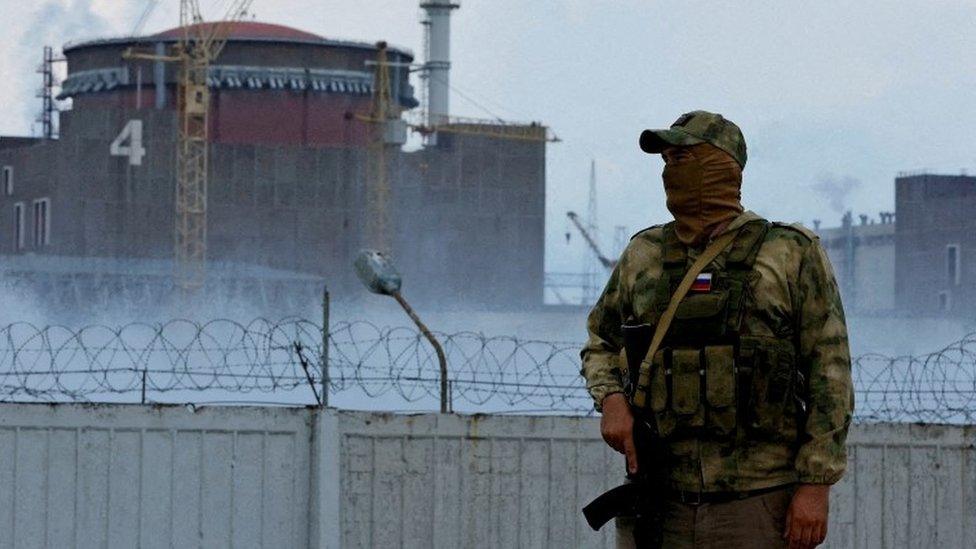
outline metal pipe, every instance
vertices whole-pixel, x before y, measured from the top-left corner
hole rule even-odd
[[[141,110],[142,106],[142,68],[140,64],[136,68],[136,110]]]
[[[398,291],[389,294],[397,301],[418,327],[434,348],[439,361],[440,373],[440,413],[448,413],[451,409],[448,396],[448,377],[446,357],[442,347],[430,331]]]
[[[322,334],[322,347],[320,355],[321,367],[321,400],[323,408],[328,406],[330,378],[329,373],[329,359],[330,315],[330,296],[327,287],[323,287],[323,292],[322,311],[323,315]]]
[[[852,212],[847,211],[842,219],[842,224],[845,234],[845,267],[844,282],[847,288],[847,295],[843,297],[850,302],[851,309],[855,309],[859,306],[857,302],[856,271],[855,265],[856,259],[856,244]]]
[[[165,108],[166,104],[166,93],[165,70],[164,62],[161,58],[154,61],[154,75],[153,75],[155,87],[155,109],[160,110]],[[163,57],[166,53],[164,42],[157,42],[155,46],[155,52],[156,56]]]

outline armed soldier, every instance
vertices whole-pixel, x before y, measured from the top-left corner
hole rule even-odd
[[[636,233],[622,254],[588,320],[589,339],[581,354],[588,390],[602,414],[601,433],[609,445],[626,456],[627,472],[660,475],[667,490],[651,496],[662,502],[663,547],[796,548],[816,546],[826,538],[829,488],[841,478],[846,466],[845,441],[853,411],[853,391],[845,320],[838,289],[827,258],[815,234],[800,226],[769,222],[740,206],[741,177],[746,161],[746,145],[738,127],[718,114],[696,111],[681,116],[669,129],[643,131],[639,143],[644,152],[663,155],[666,204],[675,221]],[[640,462],[653,471],[640,471],[633,436],[635,424],[652,432],[665,462]],[[618,519],[618,544],[634,546],[627,538],[633,525]],[[645,336],[641,345],[625,344],[625,333],[641,328]]]

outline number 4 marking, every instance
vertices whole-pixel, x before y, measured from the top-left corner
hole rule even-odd
[[[129,121],[110,145],[110,154],[113,156],[127,156],[129,159],[129,164],[133,166],[141,166],[143,156],[145,156],[146,152],[142,145],[142,120],[134,119]]]

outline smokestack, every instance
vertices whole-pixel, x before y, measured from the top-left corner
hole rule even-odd
[[[450,22],[451,12],[460,6],[454,0],[421,0],[420,7],[426,11],[428,23],[426,28],[429,35],[427,57],[425,64],[428,90],[426,107],[429,119],[428,124],[435,125],[445,122],[449,114],[449,92],[450,54]]]

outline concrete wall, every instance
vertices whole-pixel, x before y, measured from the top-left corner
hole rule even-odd
[[[828,546],[832,548],[886,548],[923,547],[965,548],[976,547],[976,446],[976,428],[902,424],[857,426],[849,441],[848,475],[833,491]]]
[[[396,546],[475,547],[612,547],[609,535],[592,533],[583,522],[578,510],[594,496],[622,481],[622,460],[599,439],[598,419],[557,417],[406,417],[342,413],[339,430],[343,439],[342,538],[345,547]],[[881,425],[856,425],[851,434],[848,475],[833,490],[828,548],[976,547],[976,430],[972,427]],[[440,517],[439,527],[433,529],[431,517]]]
[[[0,526],[0,547],[28,548],[33,547],[297,547],[307,545],[309,527],[310,415],[302,409],[266,408],[210,408],[195,411],[185,407],[92,406],[0,405]]]
[[[0,547],[232,546],[308,547],[613,547],[610,533],[591,533],[578,511],[592,497],[619,482],[623,461],[600,441],[596,418],[488,416],[401,415],[274,408],[216,408],[1,404],[0,415]],[[833,491],[828,548],[974,547],[976,537],[976,428],[906,425],[857,425],[850,436],[849,474]]]
[[[452,416],[401,416],[342,412],[338,424],[341,449],[342,547],[523,547],[613,547],[610,531],[594,533],[585,523],[579,510],[591,499],[622,481],[623,460],[601,441],[594,419],[558,417]]]

